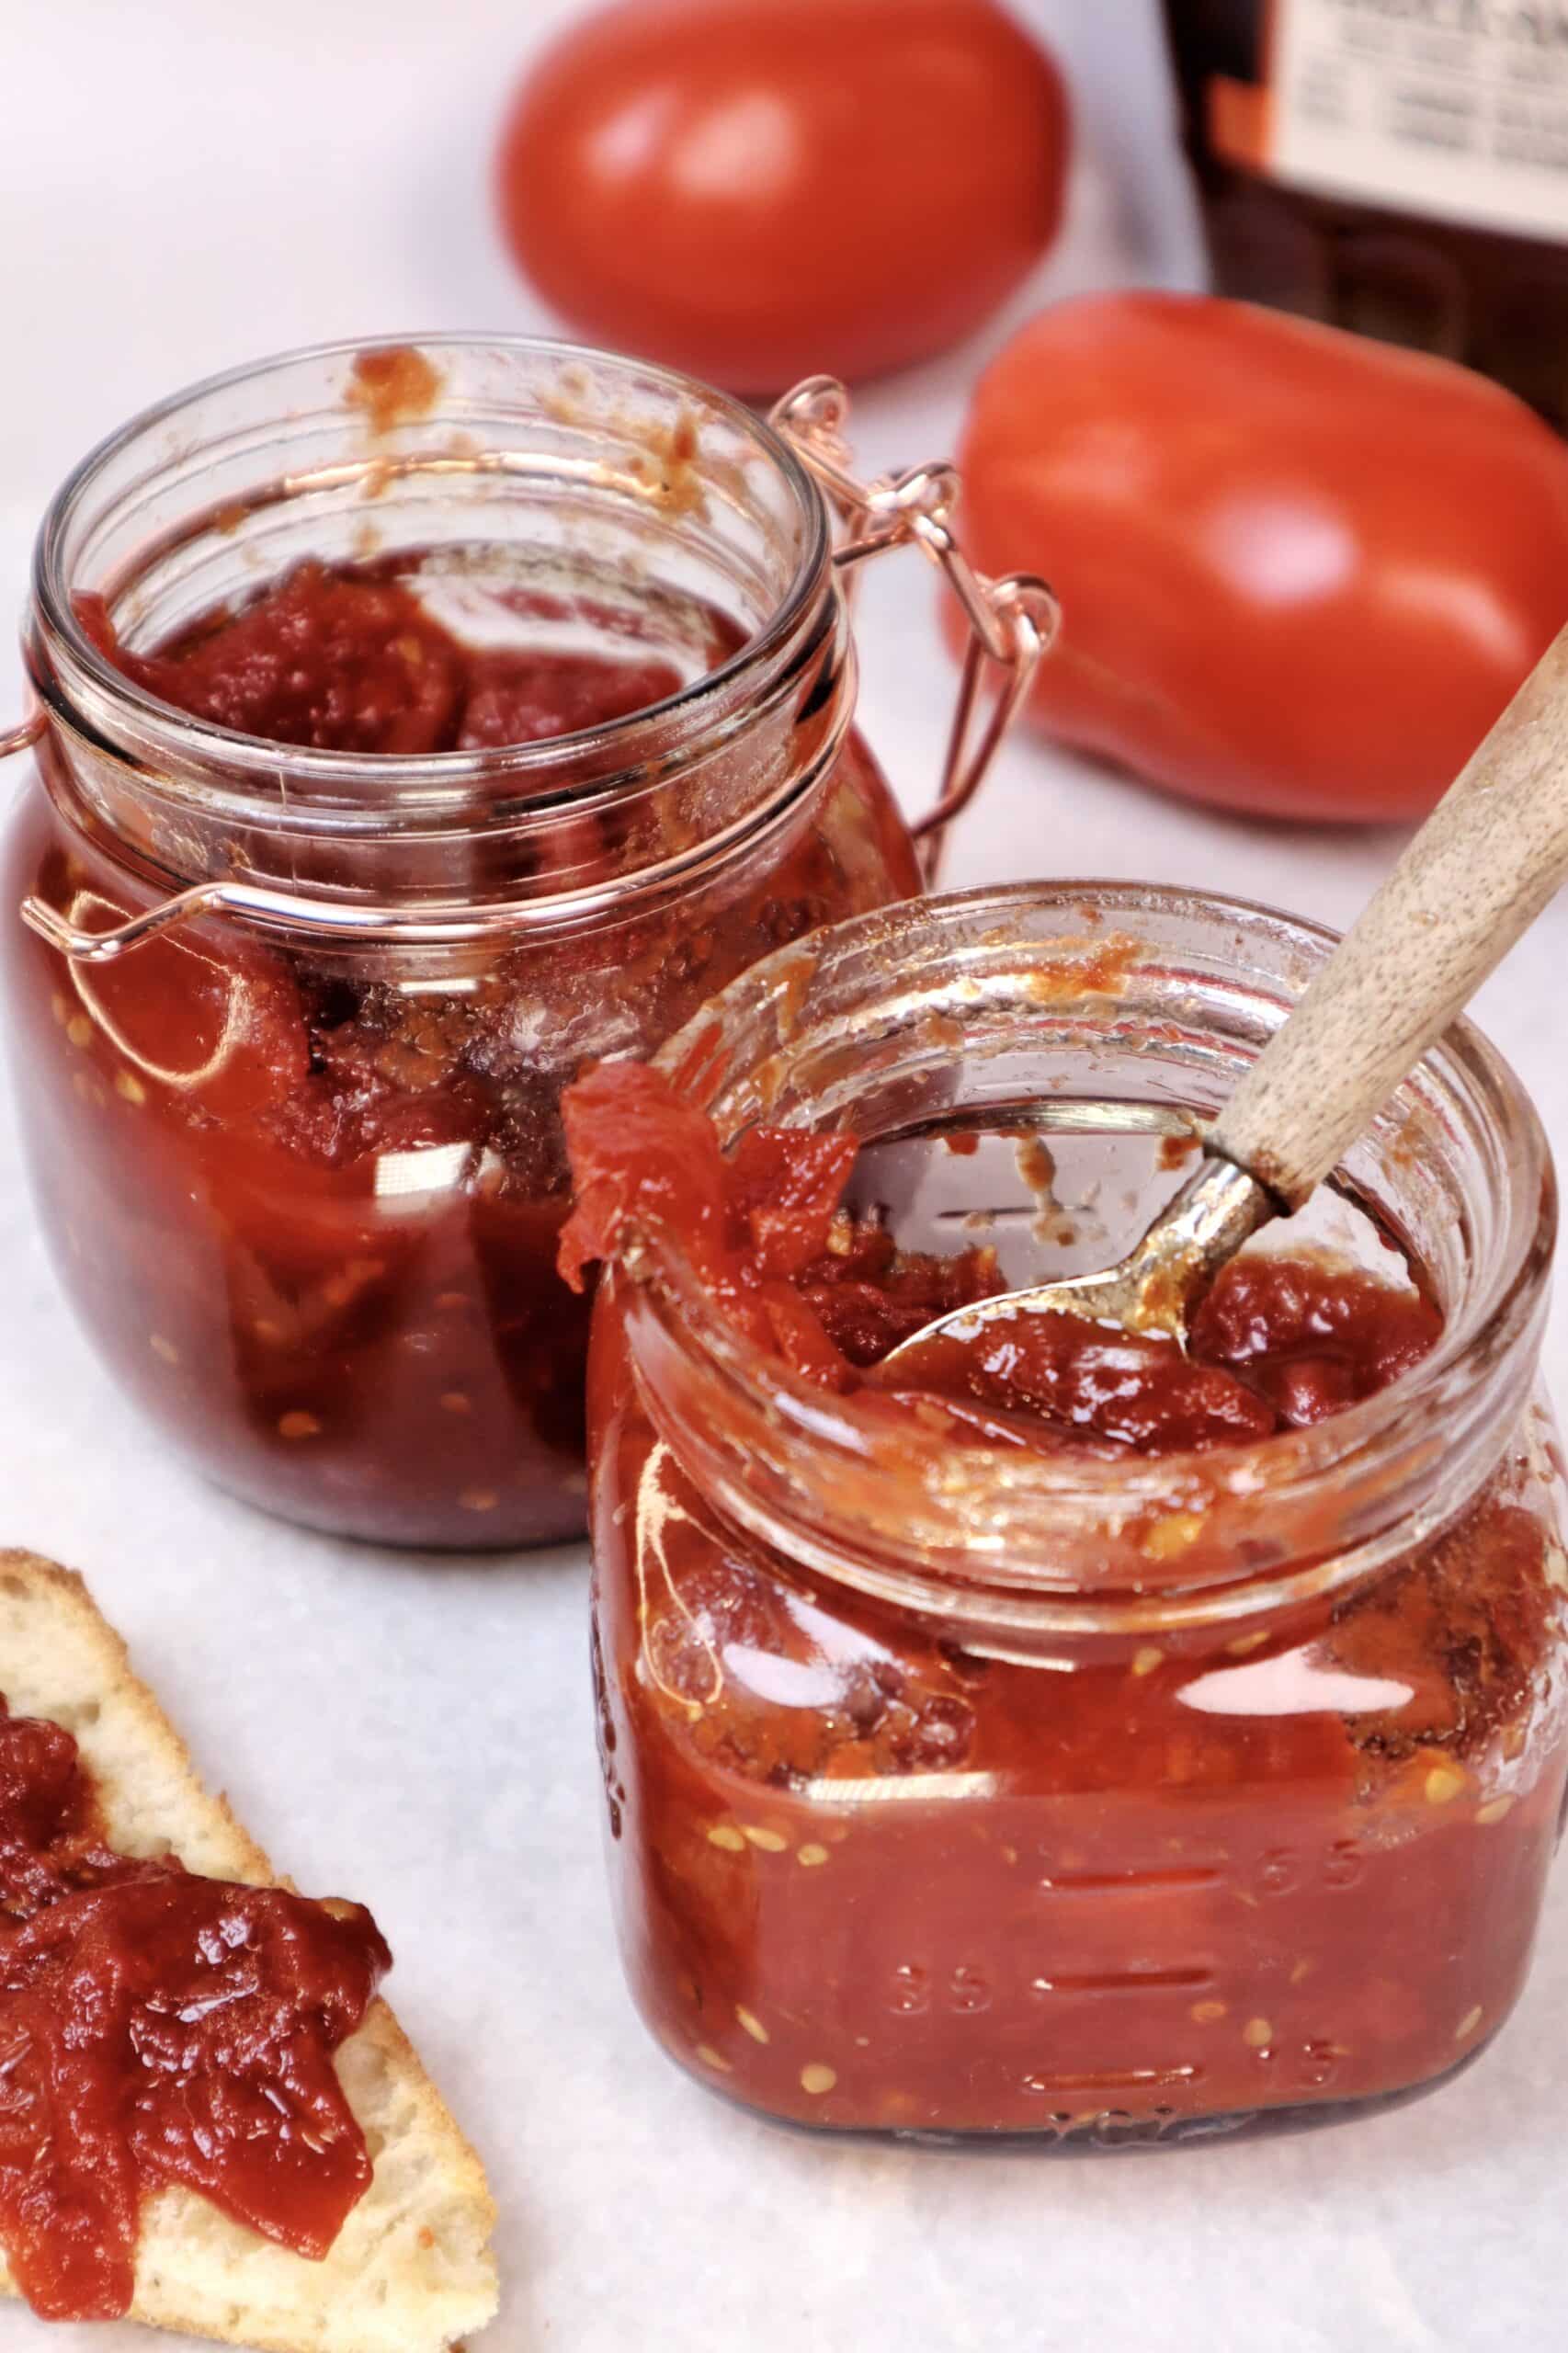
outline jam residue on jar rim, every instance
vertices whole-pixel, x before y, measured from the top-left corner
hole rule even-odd
[[[351,459],[333,460],[344,497],[371,504],[341,556],[304,556],[271,582],[318,561],[333,574],[382,567],[416,574],[431,551],[413,540],[403,545],[380,501],[396,481],[431,466],[489,472],[497,454],[475,437],[487,432],[511,450],[535,429],[603,446],[600,460],[610,495],[642,516],[703,517],[714,479],[728,483],[756,458],[788,510],[767,520],[791,533],[788,568],[767,581],[765,600],[743,620],[698,591],[695,599],[723,636],[665,692],[564,731],[429,752],[385,751],[389,782],[410,802],[422,790],[444,795],[483,772],[510,796],[585,789],[550,755],[590,733],[617,746],[617,778],[644,757],[642,722],[661,722],[672,702],[765,694],[798,657],[803,632],[815,632],[832,583],[829,511],[790,438],[735,398],[672,369],[552,338],[453,335],[410,343],[364,339],[280,353],[193,383],[136,415],[91,450],[62,486],[45,517],[33,565],[36,633],[24,645],[36,677],[74,702],[130,696],[137,735],[179,719],[181,745],[222,764],[222,790],[233,793],[243,779],[266,795],[275,775],[265,733],[232,729],[147,685],[115,643],[128,597],[148,593],[142,569],[101,573],[88,587],[77,574],[88,496],[149,444],[174,483],[233,455],[226,432],[169,450],[167,437],[223,398],[276,388],[277,414],[260,410],[286,472],[192,512],[187,531],[236,537],[249,519],[291,494],[292,441],[311,449],[335,406],[366,446]],[[334,747],[294,745],[299,785],[341,786],[343,756]],[[559,604],[591,606],[593,558],[566,557]],[[482,545],[509,564],[520,554],[506,517],[453,544]],[[601,567],[619,590],[646,585],[645,563]],[[582,449],[561,459],[564,486],[581,486]],[[539,551],[521,542],[521,569],[539,578]],[[176,542],[157,541],[153,559],[162,565]],[[552,445],[545,446],[540,479],[551,481]]]

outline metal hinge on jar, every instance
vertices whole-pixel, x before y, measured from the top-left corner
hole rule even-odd
[[[45,719],[41,710],[35,710],[10,730],[0,732],[0,761],[20,753],[38,742],[44,732]]]
[[[1061,608],[1050,586],[1036,575],[1019,573],[994,578],[977,572],[963,551],[951,520],[960,487],[956,469],[943,460],[922,464],[863,483],[854,476],[846,432],[850,399],[843,383],[826,375],[804,380],[774,405],[770,419],[816,480],[839,517],[844,534],[834,554],[835,566],[845,572],[890,548],[915,544],[939,568],[968,624],[969,635],[937,801],[913,825],[927,886],[935,881],[948,826],[974,799],[1061,626]],[[988,709],[983,686],[988,666],[999,673]]]
[[[968,623],[969,634],[936,802],[912,825],[928,887],[935,880],[947,828],[975,797],[1060,627],[1060,606],[1045,581],[1028,574],[987,577],[970,563],[951,523],[960,486],[956,469],[945,462],[926,462],[865,483],[855,478],[846,438],[849,394],[836,379],[815,375],[777,402],[770,420],[821,488],[840,521],[842,533],[832,560],[842,574],[889,549],[915,544],[940,569]],[[472,935],[473,921],[402,907],[338,904],[278,891],[240,873],[192,885],[120,925],[90,932],[38,898],[28,899],[20,911],[28,926],[73,963],[105,964],[194,917],[222,912],[365,940],[435,945]],[[45,714],[38,710],[0,736],[0,759],[28,748],[44,733]],[[498,905],[488,914],[486,928],[505,929],[509,910]],[[998,674],[989,701],[983,692],[987,669]]]

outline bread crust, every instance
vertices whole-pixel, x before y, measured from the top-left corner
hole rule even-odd
[[[449,2112],[387,2004],[378,1999],[335,2056],[338,2075],[373,2155],[373,2178],[324,2262],[317,2264],[262,2239],[185,2189],[162,2190],[145,2204],[131,2317],[165,2329],[273,2353],[443,2353],[493,2318],[499,2299],[490,2240],[496,2214],[483,2166]],[[77,1574],[26,1552],[0,1550],[0,1688],[15,1715],[45,1717],[71,1730],[95,1781],[108,1832],[118,1851],[142,1856],[170,1852],[203,1876],[287,1887],[226,1802],[204,1789],[187,1749]],[[17,2293],[0,2256],[0,2294]]]

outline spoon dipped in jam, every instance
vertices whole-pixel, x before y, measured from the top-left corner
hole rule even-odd
[[[1208,1128],[1199,1165],[1123,1260],[1104,1271],[1001,1293],[945,1313],[903,1340],[878,1367],[879,1382],[920,1381],[923,1357],[937,1359],[951,1341],[968,1342],[1028,1316],[1067,1316],[1186,1343],[1189,1317],[1221,1269],[1259,1227],[1301,1207],[1554,894],[1568,870],[1568,628],[1564,628],[1408,847],[1394,869]]]

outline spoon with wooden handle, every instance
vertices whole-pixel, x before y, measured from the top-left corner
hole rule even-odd
[[[1188,1314],[1221,1268],[1260,1225],[1298,1207],[1332,1170],[1402,1080],[1548,903],[1568,872],[1568,631],[1565,627],[1408,847],[1397,865],[1207,1130],[1202,1161],[1128,1256],[1106,1271],[1019,1290],[947,1313],[904,1340],[878,1367],[913,1373],[917,1352],[937,1334],[967,1340],[993,1322],[1049,1311],[1185,1340]]]

